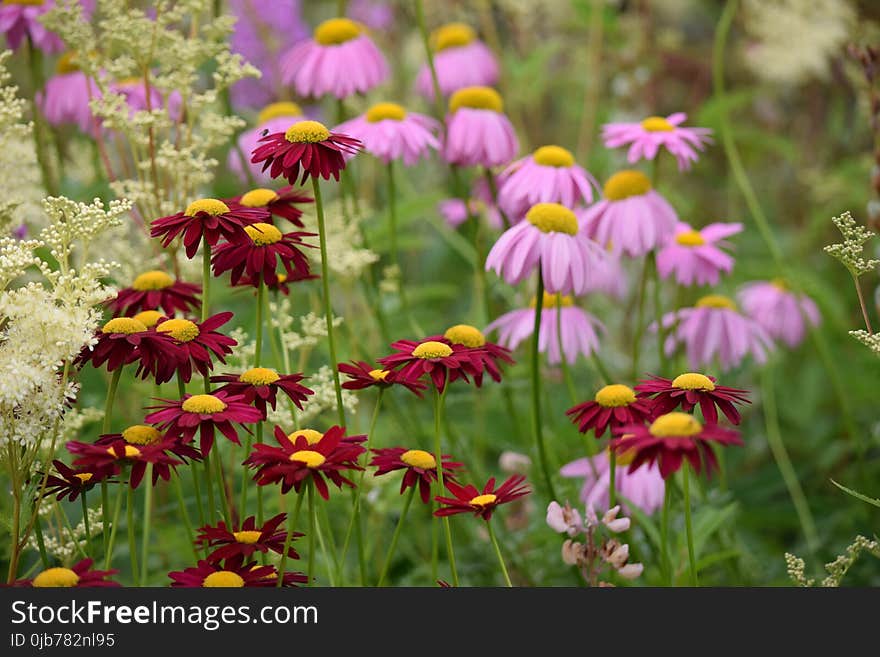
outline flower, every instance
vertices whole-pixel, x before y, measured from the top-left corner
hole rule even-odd
[[[75,501],[80,494],[92,489],[97,484],[107,479],[112,473],[112,468],[70,468],[60,461],[54,459],[52,463],[58,475],[50,474],[46,475],[46,484],[45,491],[47,495],[56,494],[56,499],[60,501],[66,498],[71,502]],[[37,473],[39,478],[43,477],[45,473]]]
[[[211,562],[207,560],[199,560],[197,566],[186,568],[182,571],[169,572],[168,576],[173,580],[171,586],[194,588],[202,587],[211,588],[268,587],[273,587],[277,585],[278,574],[275,566],[269,565],[262,566],[254,562],[245,563],[240,555],[227,559],[223,562]],[[304,574],[296,572],[284,572],[283,585],[287,587],[308,582],[307,578]]]
[[[743,285],[737,293],[737,298],[745,314],[765,330],[770,337],[780,340],[790,348],[794,348],[802,342],[806,335],[808,326],[818,326],[821,321],[821,316],[818,308],[814,301],[804,294],[791,291],[784,281],[778,279],[771,281],[756,281]]]
[[[204,198],[193,202],[182,212],[154,220],[151,227],[151,237],[162,237],[162,246],[167,248],[178,235],[182,234],[187,257],[193,259],[202,240],[212,247],[217,244],[221,237],[230,241],[239,238],[242,234],[244,226],[268,220],[269,214],[264,208],[247,208],[240,206],[231,209],[219,199]]]
[[[334,18],[323,22],[316,27],[312,37],[302,41],[283,54],[281,60],[282,79],[285,85],[291,85],[298,96],[319,98],[329,93],[340,100],[357,93],[364,94],[386,80],[389,74],[389,67],[381,52],[365,32],[363,26],[347,18]]]
[[[463,199],[449,198],[439,202],[437,206],[438,212],[451,228],[456,228],[471,217],[485,216],[490,226],[495,229],[501,229],[503,225],[503,220],[497,207],[493,205],[489,205],[477,199],[471,198],[466,203]]]
[[[531,490],[524,483],[526,478],[521,475],[512,475],[496,489],[495,484],[495,478],[490,478],[481,491],[472,485],[463,486],[452,480],[444,481],[447,489],[454,497],[436,496],[435,500],[442,505],[434,514],[439,517],[471,512],[476,516],[489,521],[495,509],[500,505],[514,500],[529,494]]]
[[[624,253],[631,257],[639,257],[663,245],[674,234],[678,219],[674,209],[660,194],[653,190],[649,178],[642,173],[634,170],[623,170],[610,177],[603,188],[604,199],[579,212],[580,225],[587,235],[601,244],[609,246],[614,254]]]
[[[628,470],[629,460],[634,454],[628,452],[618,456],[615,477],[615,487],[619,496],[648,514],[653,514],[662,506],[665,492],[665,484],[655,463],[646,464],[634,471]],[[604,450],[595,456],[581,458],[566,464],[561,468],[560,473],[563,477],[584,479],[580,492],[580,498],[587,508],[602,509],[607,508],[610,501],[610,462],[608,450]]]
[[[97,469],[112,469],[115,474],[119,473],[122,467],[130,465],[129,484],[132,489],[137,488],[142,480],[148,464],[152,464],[152,485],[157,484],[159,477],[166,481],[170,480],[171,469],[182,462],[165,453],[177,447],[176,439],[168,437],[161,438],[157,436],[156,442],[145,444],[132,444],[123,439],[116,440],[109,444],[97,442],[93,444],[70,440],[66,445],[67,450],[78,457],[74,460],[74,464]]]
[[[557,203],[537,203],[527,212],[525,221],[518,223],[503,233],[492,247],[486,259],[486,270],[493,270],[510,285],[517,285],[530,275],[534,269],[540,265],[546,291],[551,292],[582,294],[589,290],[589,281],[595,269],[604,266],[608,253],[579,230],[577,218],[573,211]]]
[[[110,434],[103,434],[93,443],[96,445],[111,446],[120,441],[138,447],[163,443],[165,450],[176,456],[185,462],[187,459],[202,460],[202,454],[197,450],[189,445],[184,444],[175,438],[168,439],[155,427],[143,424],[136,424],[128,427],[120,433]]]
[[[433,31],[431,38],[434,65],[441,94],[447,96],[463,88],[475,86],[492,86],[497,83],[499,76],[498,64],[493,53],[483,42],[479,40],[471,27],[462,23],[449,23]],[[434,89],[429,66],[426,62],[419,69],[416,80],[416,87],[419,94],[429,100],[434,100]]]
[[[298,104],[290,101],[280,101],[268,105],[261,110],[257,119],[256,126],[241,133],[237,140],[237,148],[230,149],[227,159],[227,168],[239,178],[243,183],[248,181],[246,169],[250,169],[251,176],[261,184],[268,184],[273,179],[261,170],[261,167],[249,161],[249,155],[259,144],[260,138],[268,134],[284,131],[293,123],[304,118],[303,111]]]
[[[304,212],[293,204],[313,203],[314,199],[300,190],[296,190],[291,186],[286,186],[276,191],[265,188],[255,188],[242,195],[228,199],[228,202],[251,208],[264,208],[269,211],[271,220],[271,216],[277,216],[286,219],[298,227],[305,227],[300,218]]]
[[[658,464],[660,473],[664,480],[676,472],[681,466],[684,457],[689,461],[695,472],[700,473],[704,461],[708,476],[717,466],[717,459],[712,449],[713,442],[723,446],[743,444],[738,432],[720,427],[713,423],[701,424],[694,416],[681,412],[673,412],[659,416],[647,427],[641,424],[632,424],[618,428],[615,432],[616,437],[609,446],[619,455],[626,455],[630,450],[634,451],[628,472],[633,474],[644,464]]]
[[[60,37],[46,28],[39,18],[55,6],[55,0],[5,0],[0,6],[0,33],[4,34],[9,47],[13,50],[17,50],[28,38],[36,48],[47,54],[59,52],[63,49],[64,45]],[[87,21],[94,10],[95,0],[80,0],[84,16]]]
[[[657,270],[663,280],[674,274],[677,282],[682,286],[703,285],[718,285],[720,272],[728,273],[732,270],[734,262],[732,257],[718,247],[729,246],[723,239],[731,235],[741,232],[743,227],[741,223],[713,223],[696,232],[688,223],[680,222],[676,225],[675,233],[657,253]]]
[[[365,151],[376,157],[386,165],[396,160],[402,160],[405,166],[412,166],[422,157],[427,156],[431,149],[439,149],[440,145],[435,135],[440,129],[440,124],[429,116],[408,111],[398,104],[390,102],[381,102],[373,105],[363,114],[339,125],[335,130],[356,138],[363,143]]]
[[[13,586],[40,588],[50,588],[73,587],[79,588],[94,587],[117,587],[121,584],[105,578],[120,572],[116,570],[90,570],[94,560],[87,558],[78,562],[70,568],[60,567],[53,567],[42,571],[33,578],[16,581]]]
[[[750,403],[746,390],[717,385],[716,378],[695,372],[682,373],[673,380],[653,375],[647,380],[642,380],[635,388],[639,397],[650,401],[654,416],[667,413],[680,407],[683,412],[690,412],[698,403],[704,419],[711,423],[717,423],[719,409],[731,423],[736,425],[740,423],[740,415],[734,404]]]
[[[214,330],[231,320],[233,312],[222,312],[209,317],[200,323],[183,318],[165,319],[156,325],[156,332],[170,335],[186,355],[176,365],[175,369],[185,382],[190,382],[193,367],[203,376],[207,376],[208,371],[213,369],[212,355],[225,364],[224,356],[232,354],[232,347],[237,344],[236,340]]]
[[[425,375],[429,376],[438,391],[443,392],[446,385],[460,378],[468,382],[470,376],[480,373],[483,368],[481,356],[463,345],[452,345],[435,340],[424,340],[420,342],[408,340],[399,340],[390,345],[397,352],[377,360],[386,369],[399,370],[400,375],[409,379],[418,379]]]
[[[114,314],[133,316],[144,310],[163,310],[166,316],[173,317],[177,311],[185,313],[198,311],[202,305],[198,296],[202,291],[199,285],[173,279],[169,274],[160,270],[150,270],[139,275],[135,278],[130,287],[120,290],[115,298],[108,300],[106,304]]]
[[[539,352],[547,354],[549,364],[560,364],[563,354],[569,364],[574,364],[581,353],[587,358],[599,348],[597,331],[604,331],[604,325],[596,318],[574,304],[572,297],[545,293],[543,300],[541,323],[539,337]],[[533,334],[536,299],[532,299],[530,308],[517,309],[501,315],[486,327],[485,332],[499,331],[498,342],[509,349],[516,349],[519,344]]]
[[[301,278],[310,275],[309,261],[299,247],[312,247],[301,239],[315,234],[304,232],[293,232],[283,233],[271,223],[258,222],[244,227],[244,236],[217,246],[214,250],[212,261],[214,275],[218,276],[227,271],[231,271],[231,281],[233,285],[238,284],[245,272],[252,284],[259,286],[261,281],[268,285],[277,282],[277,269],[280,264],[288,278]]]
[[[403,372],[385,369],[373,368],[369,363],[362,361],[352,361],[352,364],[342,363],[338,365],[338,371],[344,374],[350,379],[342,383],[342,389],[357,390],[375,386],[385,389],[397,385],[401,385],[421,398],[421,391],[426,389],[427,385],[418,380],[418,376],[408,376]]]
[[[279,292],[287,297],[290,292],[290,284],[307,280],[315,280],[320,278],[318,275],[310,272],[295,272],[293,276],[289,277],[286,273],[280,272],[276,274],[276,279],[268,284],[264,283],[267,290],[274,292]],[[257,288],[259,285],[259,280],[255,281],[253,277],[244,273],[235,287],[244,287]]]
[[[551,501],[548,506],[545,519],[547,524],[555,531],[562,533],[566,533],[573,537],[580,533],[584,530],[583,521],[579,512],[571,507],[567,502],[564,508],[557,501]]]
[[[508,348],[488,341],[480,330],[473,326],[465,324],[457,324],[448,328],[442,336],[432,336],[426,339],[446,343],[451,346],[460,345],[467,348],[479,362],[479,369],[474,374],[474,382],[477,387],[481,387],[482,383],[483,371],[488,372],[491,378],[497,382],[501,382],[501,363],[515,364]]]
[[[449,99],[449,114],[446,119],[447,127],[446,139],[443,149],[443,157],[448,163],[463,166],[477,166],[492,167],[506,164],[516,155],[519,145],[514,129],[508,118],[503,113],[503,102],[501,96],[493,88],[482,86],[472,86],[457,90]]]
[[[77,126],[83,133],[94,134],[98,123],[93,115],[89,104],[90,98],[98,98],[100,92],[95,82],[80,71],[76,63],[76,54],[68,51],[56,63],[56,73],[47,80],[44,89],[37,94],[36,101],[42,113],[50,125],[57,126],[72,124]]]
[[[286,513],[281,513],[264,522],[261,527],[257,529],[255,516],[247,517],[237,530],[233,531],[221,520],[216,527],[210,525],[199,528],[195,543],[212,550],[206,559],[212,563],[235,557],[249,558],[256,552],[267,553],[271,551],[281,555],[284,551],[287,531],[279,528],[286,519]],[[299,554],[290,546],[287,555],[293,559],[299,559]],[[292,538],[302,537],[303,533],[293,532]]]
[[[378,468],[373,476],[380,476],[390,472],[403,469],[406,471],[401,482],[400,494],[403,494],[406,489],[418,485],[421,498],[423,503],[428,504],[430,499],[430,488],[437,479],[437,465],[435,456],[428,452],[418,449],[407,449],[402,447],[371,449],[375,455],[369,465]],[[452,460],[450,455],[442,455],[443,476],[445,481],[449,481],[454,475],[454,471],[463,465]]]
[[[679,127],[686,119],[687,115],[679,112],[665,117],[651,116],[638,123],[611,123],[603,125],[602,132],[605,148],[614,148],[629,145],[627,160],[631,165],[642,159],[653,160],[657,155],[662,146],[677,159],[679,171],[688,170],[698,158],[697,151],[702,150],[706,144],[711,143],[711,129]]]
[[[238,374],[226,374],[211,377],[211,383],[225,383],[216,391],[236,396],[241,396],[246,403],[252,404],[259,409],[265,418],[267,414],[267,404],[276,409],[278,391],[282,392],[301,410],[302,405],[314,391],[300,384],[305,377],[300,373],[283,375],[272,369],[260,367],[255,367]]]
[[[166,107],[166,101],[161,92],[153,85],[148,86],[143,77],[133,77],[115,81],[110,85],[110,89],[123,98],[129,109],[129,117],[133,118],[136,112],[146,112]],[[183,101],[179,92],[175,90],[168,95],[167,110],[169,117],[173,122],[178,122],[182,119],[183,111]],[[149,96],[146,94],[149,88]]]
[[[638,399],[633,389],[623,384],[611,384],[603,387],[596,392],[593,400],[587,401],[568,409],[566,413],[574,424],[578,425],[580,433],[587,433],[590,429],[594,430],[597,439],[601,437],[610,426],[612,432],[618,427],[630,424],[643,422],[651,416],[651,405],[646,400]]]

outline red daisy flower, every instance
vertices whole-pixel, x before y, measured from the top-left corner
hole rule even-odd
[[[277,216],[286,219],[299,227],[305,227],[300,218],[303,213],[295,204],[313,203],[314,199],[300,190],[295,190],[292,186],[288,185],[276,191],[265,188],[253,189],[242,195],[228,199],[228,202],[250,208],[265,208],[273,216]]]
[[[258,529],[254,516],[247,517],[238,530],[233,531],[228,528],[224,521],[220,521],[216,527],[206,526],[199,529],[199,533],[195,541],[197,545],[215,548],[206,559],[212,563],[237,556],[248,558],[258,551],[264,553],[271,551],[282,555],[286,538],[286,530],[278,530],[279,526],[283,524],[286,518],[286,513],[280,513],[267,521]],[[288,547],[288,557],[299,560],[299,555],[293,548]],[[296,532],[291,537],[296,538],[304,535]]]
[[[739,432],[720,427],[715,424],[701,424],[694,416],[681,412],[672,412],[657,417],[649,427],[639,424],[625,426],[615,429],[616,438],[609,444],[619,455],[632,451],[634,455],[628,471],[632,473],[645,463],[658,463],[661,476],[665,479],[681,468],[683,458],[687,458],[696,473],[700,472],[704,460],[708,476],[717,466],[717,460],[711,446],[713,442],[722,445],[743,445]]]
[[[162,443],[167,451],[179,458],[186,464],[189,460],[201,461],[203,457],[199,451],[191,446],[180,441],[178,437],[164,436],[157,428],[144,424],[136,424],[128,427],[120,433],[108,434],[102,434],[93,444],[98,445],[104,445],[108,446],[120,441],[138,447],[148,445],[156,445]]]
[[[448,328],[442,336],[433,336],[426,339],[447,343],[451,345],[460,345],[471,350],[480,365],[479,370],[473,373],[474,383],[479,388],[482,384],[483,371],[488,372],[492,379],[497,382],[501,382],[501,373],[500,362],[515,364],[509,349],[494,343],[488,342],[482,332],[474,326],[463,324],[459,324]]]
[[[290,294],[290,285],[297,282],[309,280],[316,280],[321,277],[315,273],[295,271],[291,277],[283,272],[276,273],[276,278],[274,282],[266,284],[266,289],[275,292],[279,292],[287,296]],[[238,283],[233,287],[258,287],[261,276],[253,277],[245,273],[241,277]]]
[[[314,391],[300,384],[305,377],[301,374],[279,375],[274,369],[256,367],[239,374],[225,374],[211,377],[211,383],[225,383],[217,391],[222,391],[232,395],[242,396],[246,402],[252,404],[262,412],[264,419],[267,415],[267,404],[276,409],[277,391],[281,390],[301,411],[303,402],[307,401],[308,395],[313,395]]]
[[[74,465],[79,465],[91,468],[112,469],[117,475],[124,466],[131,465],[129,484],[133,490],[139,486],[146,471],[147,464],[153,464],[152,484],[154,487],[160,478],[166,481],[170,480],[171,468],[182,463],[165,452],[171,452],[177,445],[176,439],[166,438],[157,443],[137,446],[120,439],[108,444],[92,444],[75,441],[68,442],[66,446],[69,452],[78,456],[74,461]]]
[[[270,565],[262,566],[252,562],[244,563],[242,557],[238,556],[225,560],[224,563],[199,560],[197,566],[169,573],[169,577],[173,580],[171,586],[176,587],[198,588],[202,587],[216,588],[263,587],[276,586],[278,577],[276,568]],[[287,587],[307,582],[307,577],[303,573],[285,572],[283,585]]]
[[[468,382],[468,375],[474,375],[482,371],[482,357],[474,350],[459,344],[452,345],[436,340],[426,340],[419,342],[408,340],[399,340],[390,346],[398,352],[379,359],[378,362],[387,368],[398,370],[407,379],[418,379],[425,375],[429,375],[436,388],[442,393],[446,384],[460,378]]]
[[[369,465],[378,467],[373,476],[380,476],[396,470],[405,469],[406,471],[402,479],[400,493],[403,494],[406,489],[418,485],[421,498],[425,505],[430,501],[430,487],[437,479],[437,465],[435,457],[428,452],[416,449],[410,450],[400,447],[380,448],[371,450],[375,455]],[[455,470],[462,467],[461,463],[452,461],[450,455],[442,455],[442,461],[444,482],[448,482],[453,479]]]
[[[153,328],[162,320],[167,318],[166,313],[155,310],[144,310],[132,316],[132,318],[143,323],[148,328]]]
[[[233,312],[222,312],[207,318],[201,323],[181,318],[165,319],[157,324],[156,332],[170,335],[187,355],[173,367],[182,377],[185,382],[190,382],[193,366],[202,376],[206,376],[209,370],[213,369],[212,355],[225,364],[224,356],[232,353],[232,347],[238,344],[235,340],[214,330],[231,320]]]
[[[497,506],[515,500],[528,494],[532,491],[523,484],[526,478],[522,475],[512,475],[495,490],[495,478],[490,478],[481,492],[473,485],[462,486],[454,481],[445,482],[447,489],[454,497],[436,496],[435,500],[439,503],[445,505],[434,512],[435,516],[446,516],[469,512],[488,521]]]
[[[220,200],[205,198],[193,202],[182,212],[154,220],[151,226],[151,237],[162,237],[162,246],[167,247],[178,236],[182,234],[187,257],[193,259],[203,238],[211,248],[217,244],[221,237],[230,240],[239,238],[245,225],[266,221],[269,217],[268,211],[263,208],[249,208],[238,206],[232,209]]]
[[[118,570],[90,570],[94,560],[88,558],[80,561],[71,568],[55,567],[44,570],[31,579],[17,580],[12,586],[39,588],[47,588],[74,587],[78,588],[95,587],[119,587],[120,584],[106,578],[119,572]]]
[[[597,439],[601,437],[610,426],[613,432],[617,427],[644,422],[650,418],[652,410],[650,403],[646,400],[638,399],[633,389],[620,383],[603,386],[594,396],[594,400],[581,403],[567,410],[565,414],[570,417],[572,422],[578,425],[580,433],[587,433],[590,429],[594,430]]]
[[[244,228],[245,237],[219,245],[211,258],[215,277],[231,269],[231,284],[238,285],[245,271],[252,284],[258,284],[261,280],[267,285],[277,282],[277,269],[279,262],[288,277],[306,276],[310,273],[308,259],[299,247],[314,247],[302,241],[301,237],[314,236],[314,233],[300,232],[283,233],[273,225],[268,223],[255,223]]]
[[[401,385],[421,397],[421,391],[426,389],[427,385],[419,381],[417,377],[409,377],[402,371],[372,368],[369,363],[362,361],[352,361],[352,364],[342,363],[338,364],[338,370],[351,379],[342,383],[342,388],[353,390],[358,390],[375,386],[382,388],[387,388],[397,385]]]
[[[340,171],[346,167],[345,155],[354,155],[363,148],[362,142],[346,135],[331,132],[322,124],[316,121],[307,120],[294,123],[284,132],[268,134],[260,139],[261,144],[252,152],[252,163],[263,163],[262,172],[268,169],[272,178],[285,177],[291,185],[295,185],[302,169],[301,185],[311,176],[315,178],[322,177],[327,181],[332,176],[338,181]]]
[[[48,495],[56,494],[56,499],[60,501],[66,498],[71,502],[75,501],[79,495],[91,489],[100,482],[105,480],[113,474],[113,468],[71,468],[58,460],[53,460],[53,465],[58,475],[41,473],[36,473],[39,478],[46,476],[46,486],[45,490]]]
[[[122,289],[115,298],[105,302],[115,315],[133,316],[144,310],[163,310],[166,316],[173,316],[178,311],[184,313],[198,311],[202,303],[197,295],[201,294],[201,286],[173,279],[169,274],[159,270],[152,270],[141,274],[134,279],[131,287]]]
[[[641,381],[635,388],[640,398],[650,399],[655,417],[669,412],[680,406],[682,411],[689,412],[698,404],[707,423],[717,423],[719,409],[733,425],[738,425],[741,419],[740,415],[734,404],[751,403],[746,390],[717,385],[715,378],[698,373],[684,373],[671,380],[650,374],[650,379]]]

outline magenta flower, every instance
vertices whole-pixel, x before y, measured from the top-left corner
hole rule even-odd
[[[82,133],[93,134],[98,126],[89,105],[89,99],[100,97],[100,93],[94,81],[81,72],[73,61],[72,53],[66,53],[59,61],[56,68],[56,73],[47,80],[44,90],[38,94],[36,99],[42,113],[49,124],[54,126],[69,125],[76,125]]]
[[[391,2],[384,0],[350,0],[348,8],[348,15],[354,20],[365,25],[372,30],[381,31],[385,31],[392,28],[394,21],[394,8]]]
[[[346,18],[334,18],[321,23],[314,31],[313,36],[300,42],[283,55],[281,61],[283,84],[291,85],[300,97],[319,97],[329,94],[341,100],[357,93],[366,93],[387,79],[389,68],[384,56],[358,23]]]
[[[443,157],[447,162],[461,166],[477,166],[492,167],[506,164],[516,155],[519,145],[514,129],[508,118],[503,113],[503,102],[500,95],[493,89],[486,87],[466,87],[455,92],[449,100],[449,114],[446,119],[447,125],[447,134],[443,152]]]
[[[260,184],[269,184],[273,179],[267,172],[263,171],[261,165],[250,163],[250,155],[260,144],[260,140],[264,135],[283,132],[292,124],[303,118],[303,112],[298,104],[288,101],[283,101],[270,104],[263,108],[258,115],[256,127],[242,132],[237,139],[237,143],[255,181]],[[236,149],[231,149],[227,157],[227,168],[243,182],[248,181],[241,155]]]
[[[8,46],[13,50],[17,50],[28,37],[36,48],[47,54],[60,52],[64,47],[63,43],[59,36],[47,29],[38,18],[56,6],[55,0],[47,0],[40,2],[33,0],[4,0],[0,5],[0,33],[5,35]],[[79,0],[84,15],[87,19],[94,10],[95,0]]]
[[[446,199],[438,203],[438,211],[450,226],[455,228],[467,220],[469,216],[484,218],[492,229],[501,230],[504,225],[499,209],[493,200],[491,191],[485,176],[477,176],[472,183],[469,198],[466,205],[464,200],[458,198]],[[503,175],[495,175],[496,188],[500,190],[506,179]]]
[[[783,281],[777,279],[773,281],[756,281],[743,285],[736,296],[745,314],[759,325],[773,338],[782,341],[790,348],[798,346],[804,339],[809,325],[818,326],[821,321],[821,315],[815,302],[807,296],[790,290]]]
[[[701,151],[712,140],[709,136],[712,130],[704,128],[691,128],[679,127],[688,116],[683,113],[675,113],[665,118],[657,116],[649,117],[638,123],[615,123],[605,124],[601,130],[606,148],[614,148],[629,145],[627,160],[632,164],[642,159],[653,160],[657,155],[662,146],[677,159],[679,171],[688,170],[698,158],[697,151]]]
[[[136,112],[167,108],[170,119],[175,122],[179,122],[182,118],[183,107],[181,94],[177,91],[173,91],[166,98],[156,87],[149,85],[149,105],[147,101],[147,88],[142,78],[132,78],[117,81],[111,85],[111,90],[123,96],[130,109],[130,117]]]
[[[662,506],[665,490],[665,484],[656,463],[645,464],[633,472],[628,472],[628,466],[632,459],[626,454],[618,456],[615,477],[615,488],[618,494],[618,499],[625,498],[623,505],[627,509],[626,502],[630,502],[647,514],[652,514]],[[580,498],[587,508],[600,509],[608,509],[610,502],[609,496],[610,486],[610,462],[607,449],[595,456],[578,459],[563,466],[559,472],[563,477],[584,479],[580,494]]]
[[[720,247],[730,247],[729,243],[720,240],[743,231],[742,223],[713,223],[696,232],[688,223],[678,222],[675,233],[657,253],[657,271],[664,280],[674,273],[677,283],[684,286],[703,285],[718,285],[721,272],[728,273],[733,269],[734,260],[730,255],[722,251]]]
[[[439,149],[440,144],[435,135],[440,130],[440,124],[431,117],[421,114],[409,112],[396,103],[382,102],[372,106],[363,114],[339,125],[333,130],[352,136],[363,142],[365,151],[376,157],[386,164],[396,160],[402,160],[405,166],[412,166],[422,157],[427,156],[431,149]],[[349,158],[355,156],[350,153]]]
[[[462,88],[474,86],[494,86],[499,78],[498,63],[493,53],[484,43],[477,39],[476,34],[470,26],[460,23],[450,23],[435,30],[432,35],[434,65],[442,96],[448,96]],[[434,100],[434,90],[429,67],[426,62],[419,70],[416,80],[416,87],[419,94],[429,100]]]

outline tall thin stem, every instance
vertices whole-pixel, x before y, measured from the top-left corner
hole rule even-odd
[[[635,329],[633,333],[631,379],[636,380],[639,374],[639,363],[641,343],[644,332],[644,311],[646,295],[647,281],[650,274],[651,264],[650,258],[646,255],[643,265],[638,291],[638,300],[636,322]]]
[[[449,382],[447,379],[442,392],[435,387],[434,392],[434,445],[437,479],[437,495],[443,495],[445,487],[442,460],[441,436],[442,430],[442,420],[444,409],[445,396],[448,389]],[[458,585],[458,577],[456,565],[450,524],[448,516],[441,517],[446,540],[447,553],[454,587]]]
[[[109,385],[106,398],[102,428],[102,434],[108,434],[111,428],[112,410],[114,405],[116,393],[122,372],[121,366],[113,372]],[[104,524],[103,539],[105,560],[109,558],[108,552],[109,548],[109,534],[107,529],[109,526],[109,515],[108,492],[106,480],[101,482],[103,526]]]
[[[153,484],[152,480],[153,472],[153,463],[147,465],[143,481],[145,489],[144,496],[144,506],[142,532],[141,564],[142,569],[139,581],[141,586],[146,582],[148,574],[148,569],[152,506],[152,500]],[[187,535],[191,538],[191,533]]]
[[[122,500],[125,495],[126,484],[121,481],[118,485],[118,490],[114,507],[108,546],[105,556],[105,570],[109,569],[112,559],[113,550],[118,524],[118,520],[122,504]],[[107,531],[105,522],[104,532]]]
[[[852,274],[853,281],[856,289],[860,307],[868,333],[873,334],[873,331],[862,290],[858,276]]]
[[[670,509],[672,488],[668,480],[664,480],[664,499],[661,517],[661,566],[664,573],[668,578],[669,585],[672,586],[673,582],[673,576],[671,564],[669,556],[668,539],[669,513]]]
[[[613,508],[616,503],[616,474],[617,462],[616,453],[613,449],[609,449],[609,508]]]
[[[315,549],[316,527],[316,512],[314,498],[314,482],[312,478],[309,478],[307,486],[309,524],[308,543],[308,555],[307,568],[308,586],[314,586],[314,563]]]
[[[509,576],[503,556],[492,525],[491,521],[487,519],[486,525],[492,543],[507,587],[512,587],[513,585]]]
[[[135,585],[140,585],[140,571],[138,566],[137,547],[136,549],[135,534],[134,509],[135,504],[134,497],[134,491],[129,482],[126,486],[127,490],[127,520],[128,542],[128,548],[131,560],[131,565],[132,579]]]
[[[210,288],[211,276],[211,248],[207,241],[207,236],[204,236],[202,244],[202,290],[201,321],[204,322],[207,318],[209,314]]]
[[[537,267],[537,285],[534,322],[531,346],[531,377],[532,399],[532,426],[537,446],[540,465],[547,489],[551,499],[556,499],[556,496],[550,473],[543,435],[543,427],[541,407],[541,387],[540,364],[539,342],[543,311],[544,285],[540,261]]]
[[[277,586],[282,587],[291,540],[297,524],[303,500],[305,496],[304,491],[297,494],[294,508],[293,515],[288,517],[288,527],[285,539],[284,546],[278,570],[278,579]]]
[[[691,577],[691,585],[695,587],[699,587],[698,579],[693,536],[691,513],[691,504],[689,482],[690,465],[686,462],[682,468],[683,480],[684,510],[685,514],[686,533],[690,573]]]
[[[88,514],[88,506],[86,496],[86,491],[84,488],[81,495],[81,504],[85,536],[85,550],[87,554],[90,554],[91,546],[91,535],[90,524]]]
[[[186,535],[192,538],[193,534],[192,525],[184,496],[180,475],[177,471],[173,475],[174,486],[182,520],[186,529]],[[200,558],[194,542],[189,541],[196,561]]]
[[[418,486],[412,486],[409,492],[405,498],[404,504],[402,509],[384,560],[381,572],[378,580],[377,587],[382,587],[388,572],[398,541],[403,526]]]
[[[444,115],[444,104],[433,55],[433,51],[430,42],[430,37],[425,22],[424,9],[422,0],[416,0],[415,4],[417,25],[420,33],[425,51],[431,79],[434,98],[436,119],[443,121]]]
[[[392,264],[398,272],[399,288],[399,293],[402,309],[415,335],[422,335],[423,331],[412,315],[408,300],[406,283],[404,279],[399,253],[398,236],[397,197],[393,161],[389,161],[386,167],[388,218],[389,240]]]
[[[263,316],[264,311],[265,283],[261,276],[257,289],[256,312],[255,341],[255,346],[254,367],[260,367],[261,362],[263,338],[263,325],[264,321]]]

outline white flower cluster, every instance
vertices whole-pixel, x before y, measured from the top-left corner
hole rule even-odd
[[[337,407],[332,369],[327,366],[323,366],[303,383],[313,390],[315,394],[309,397],[303,411],[299,413],[299,423],[298,425],[291,411],[289,404],[278,404],[276,410],[269,409],[268,420],[281,426],[299,426],[307,424],[326,411],[335,411]],[[356,414],[358,397],[350,391],[342,389],[342,398],[345,411],[350,415]]]
[[[821,587],[839,587],[844,577],[863,552],[867,552],[880,560],[880,541],[870,539],[858,534],[853,541],[846,549],[844,553],[836,557],[834,561],[825,564],[825,569],[828,574],[821,582]],[[786,552],[784,556],[789,577],[795,584],[804,587],[810,587],[815,586],[815,580],[806,576],[806,565],[803,559]]]
[[[831,218],[833,222],[843,235],[844,242],[825,246],[823,250],[837,259],[856,277],[876,269],[880,264],[880,260],[873,259],[865,260],[863,256],[864,244],[876,235],[856,221],[847,210],[838,217]]]
[[[340,278],[354,280],[361,276],[368,267],[379,260],[378,254],[364,247],[360,227],[360,218],[352,215],[347,221],[340,201],[336,200],[325,204],[325,223],[329,269]],[[307,208],[302,217],[306,231],[318,233],[317,218],[312,209]],[[316,268],[320,262],[320,252],[316,249],[308,254],[310,259],[315,261]]]
[[[81,556],[85,549],[86,537],[85,524],[82,520],[70,532],[66,527],[56,535],[52,534],[44,534],[43,541],[46,552],[59,560],[63,563],[70,564],[78,560],[77,555]],[[90,537],[93,539],[103,532],[103,513],[102,506],[95,508],[89,508],[88,513]],[[35,535],[30,534],[26,546],[34,550],[38,550],[39,546]],[[40,516],[47,515],[46,510],[52,511],[52,505],[44,504],[40,511]]]

